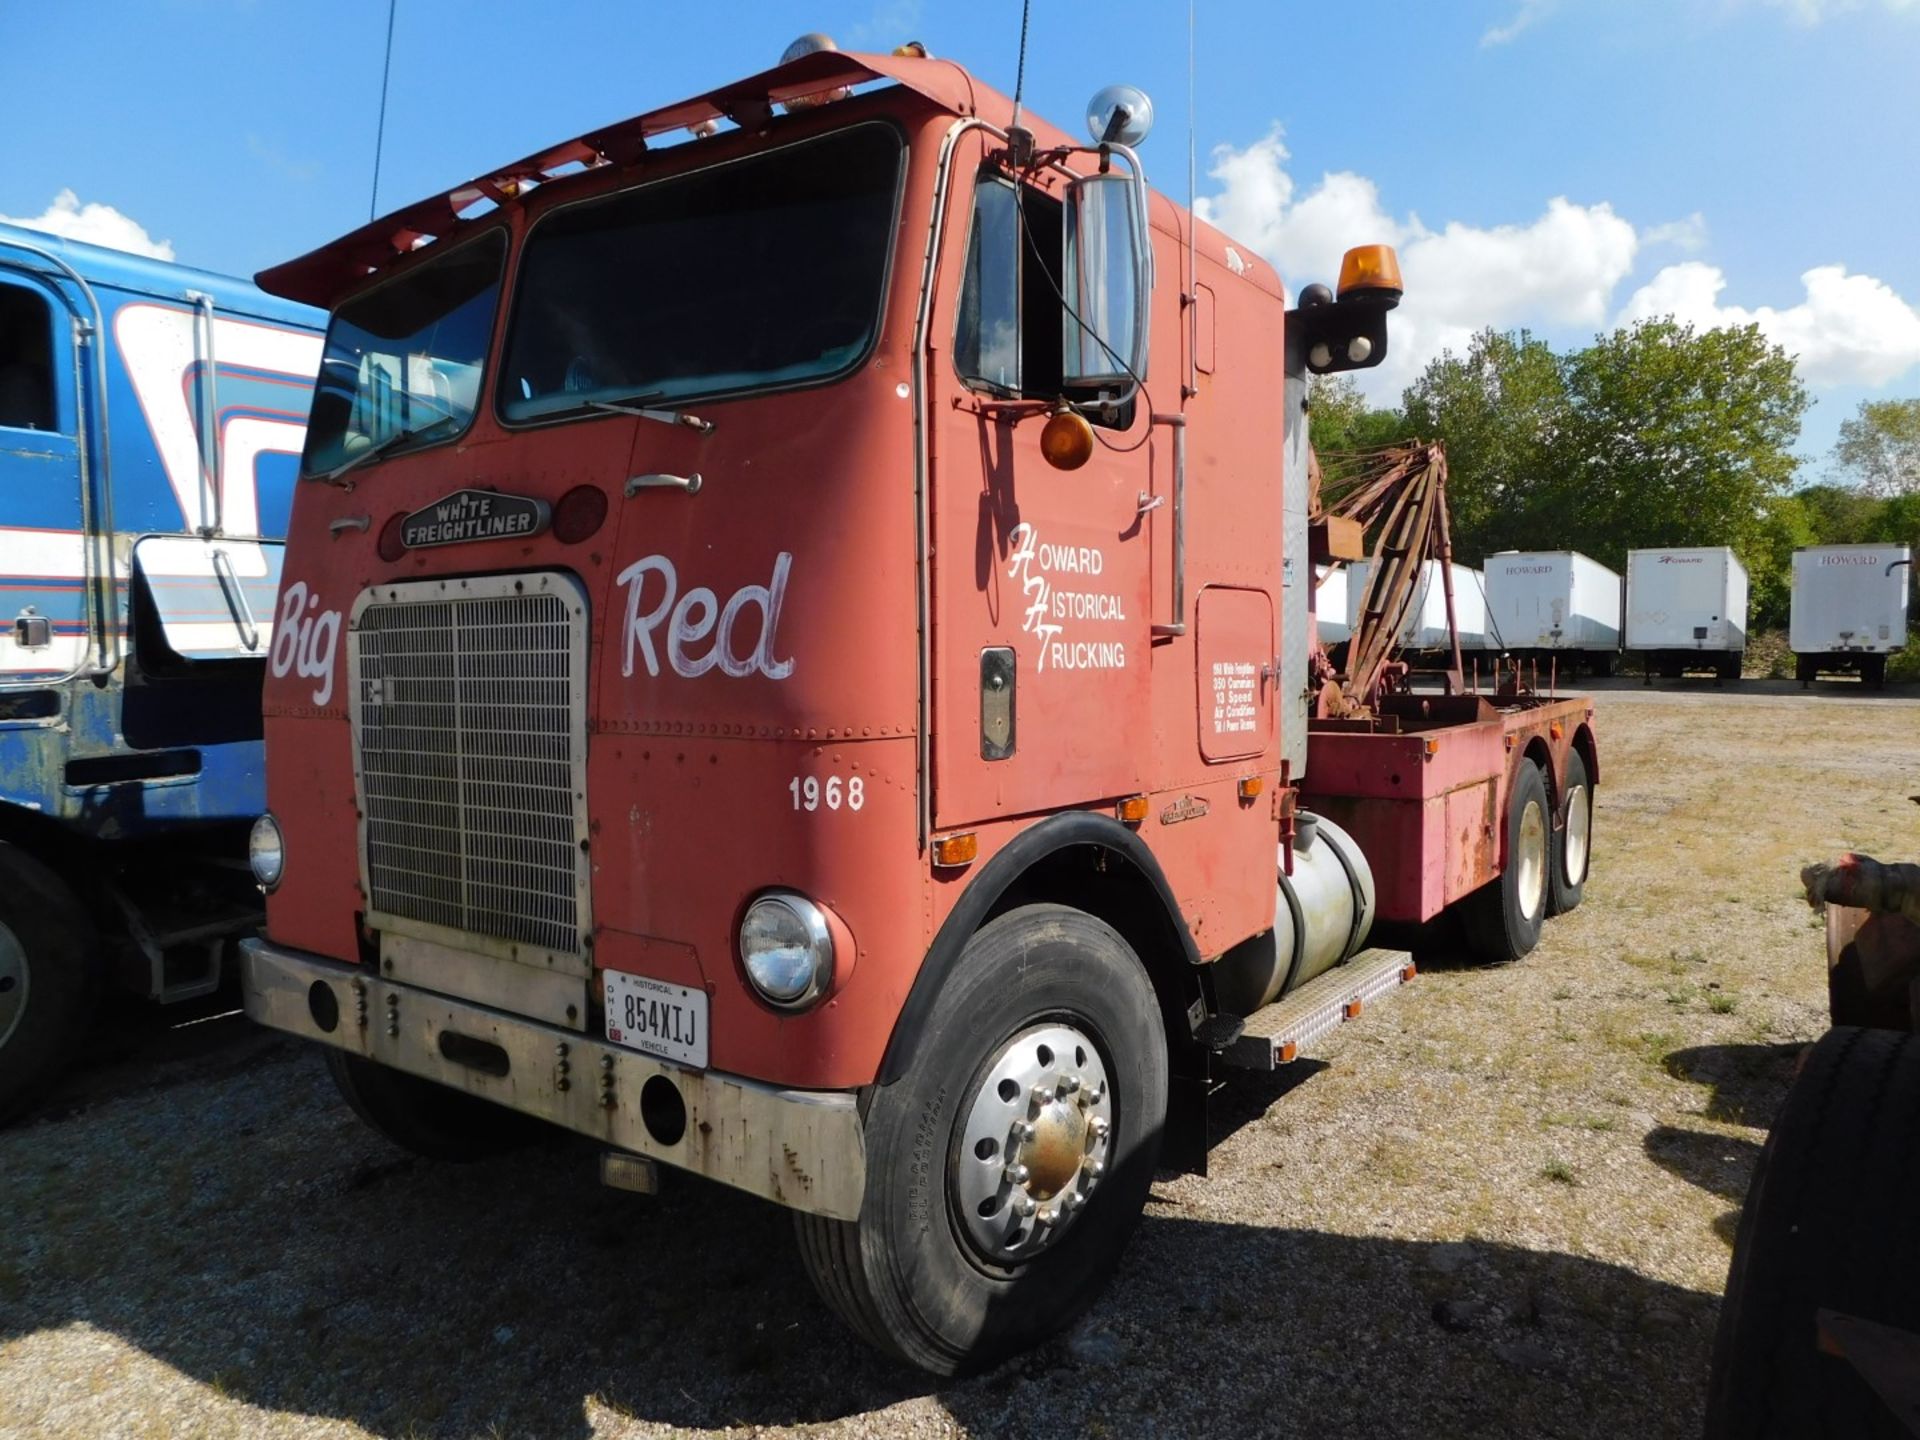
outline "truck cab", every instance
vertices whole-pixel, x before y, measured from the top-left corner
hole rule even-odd
[[[0,733],[0,1116],[20,1109],[72,1050],[90,998],[104,982],[165,1003],[204,994],[217,986],[231,941],[257,925],[261,908],[244,871],[246,831],[265,793],[259,698],[270,646],[281,549],[319,348],[319,313],[263,294],[248,282],[0,225]]]
[[[1367,936],[1366,860],[1334,824],[1301,824],[1312,616],[1303,398],[1307,373],[1379,363],[1400,281],[1389,251],[1356,251],[1341,285],[1291,307],[1273,267],[1146,184],[1138,92],[1102,94],[1088,141],[1052,128],[948,61],[824,50],[540,153],[405,209],[259,277],[265,289],[333,311],[293,517],[266,695],[269,806],[253,851],[269,919],[243,966],[249,1014],[320,1043],[358,1113],[417,1152],[470,1158],[515,1139],[512,1111],[601,1139],[625,1175],[668,1163],[790,1206],[820,1292],[863,1337],[940,1374],[978,1366],[1058,1329],[1089,1301],[1139,1216],[1156,1164],[1204,1165],[1205,1099],[1219,1052],[1240,1033],[1214,972],[1230,956],[1247,1013],[1355,954]]]

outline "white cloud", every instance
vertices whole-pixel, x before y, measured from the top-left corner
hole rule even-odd
[[[1309,187],[1294,180],[1282,131],[1278,127],[1245,148],[1216,147],[1210,172],[1219,189],[1196,202],[1201,217],[1274,261],[1293,294],[1311,281],[1334,282],[1343,251],[1359,243],[1389,243],[1398,249],[1407,292],[1391,323],[1389,354],[1382,366],[1355,375],[1367,394],[1388,401],[1443,350],[1463,351],[1474,332],[1486,328],[1536,327],[1576,341],[1602,328],[1671,313],[1699,328],[1753,324],[1799,359],[1801,376],[1812,386],[1888,384],[1920,363],[1920,312],[1880,280],[1828,264],[1804,273],[1805,299],[1789,307],[1748,309],[1719,302],[1727,281],[1719,268],[1695,259],[1664,265],[1616,311],[1616,296],[1650,247],[1671,247],[1688,254],[1704,248],[1709,228],[1702,214],[1638,229],[1606,203],[1582,204],[1556,196],[1530,221],[1486,226],[1453,221],[1435,230],[1414,214],[1394,215],[1371,179],[1351,172],[1329,173]]]
[[[1798,23],[1811,27],[1837,15],[1862,8],[1867,0],[1761,0],[1770,8],[1781,10]],[[1880,4],[1889,11],[1897,12],[1915,9],[1920,0],[1880,0]]]
[[[1480,41],[1482,47],[1496,46],[1508,43],[1548,14],[1559,0],[1520,0],[1518,10],[1506,24],[1491,27],[1482,34]]]
[[[1648,247],[1664,245],[1689,253],[1697,252],[1705,247],[1708,241],[1708,227],[1703,213],[1696,212],[1681,220],[1657,224],[1642,231],[1641,242]]]
[[[1344,250],[1358,243],[1388,242],[1398,247],[1407,294],[1394,320],[1386,364],[1359,377],[1369,392],[1386,398],[1446,348],[1460,349],[1482,327],[1546,323],[1593,328],[1605,322],[1616,288],[1631,272],[1641,241],[1633,226],[1606,204],[1587,206],[1557,197],[1527,224],[1480,227],[1454,222],[1433,231],[1412,214],[1401,220],[1387,210],[1373,181],[1351,172],[1330,173],[1302,192],[1286,168],[1289,155],[1278,128],[1245,149],[1217,148],[1210,172],[1222,189],[1197,203],[1202,217],[1272,259],[1295,290],[1312,280],[1333,281]]]
[[[1719,297],[1727,282],[1720,268],[1695,260],[1665,267],[1630,297],[1620,316],[1621,323],[1670,314],[1699,328],[1756,324],[1767,337],[1797,357],[1801,377],[1812,385],[1886,385],[1920,362],[1920,313],[1884,282],[1869,276],[1849,274],[1843,265],[1819,266],[1803,273],[1805,299],[1783,310],[1765,306],[1752,309],[1720,304]]]
[[[176,258],[171,241],[155,241],[142,225],[110,206],[96,202],[82,204],[73,189],[62,189],[42,214],[31,218],[0,215],[0,222],[39,230],[72,239],[168,261]]]

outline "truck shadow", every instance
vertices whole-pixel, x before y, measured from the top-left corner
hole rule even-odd
[[[101,1375],[100,1331],[143,1353],[111,1367],[125,1387],[170,1385],[178,1373],[262,1409],[347,1420],[378,1436],[584,1435],[622,1423],[699,1428],[819,1423],[861,1414],[885,1430],[910,1421],[874,1413],[925,1397],[974,1434],[1192,1433],[1195,1429],[1361,1436],[1694,1433],[1717,1299],[1593,1260],[1481,1242],[1448,1245],[1221,1222],[1185,1211],[1190,1185],[1161,1186],[1108,1291],[1073,1334],[979,1377],[943,1384],[886,1363],[850,1337],[818,1302],[797,1261],[786,1214],[753,1198],[684,1178],[650,1201],[597,1187],[592,1147],[568,1138],[487,1166],[441,1167],[407,1158],[362,1129],[332,1095],[316,1056],[302,1053],[221,1083],[129,1097],[107,1110],[0,1135],[0,1342],[35,1335],[32,1363]],[[51,1433],[74,1433],[74,1415],[8,1413]]]
[[[1803,1041],[1786,1042],[1708,1045],[1676,1049],[1663,1056],[1663,1067],[1676,1079],[1707,1087],[1708,1093],[1704,1112],[1710,1119],[1762,1129],[1769,1128],[1790,1086],[1798,1059],[1808,1046]]]

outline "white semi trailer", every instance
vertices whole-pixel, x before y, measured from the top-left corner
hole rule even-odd
[[[1427,560],[1397,640],[1402,651],[1438,653],[1450,649],[1445,588],[1439,580],[1439,561]],[[1485,582],[1481,571],[1456,563],[1451,566],[1455,614],[1463,653],[1487,648]],[[1346,596],[1346,622],[1349,632],[1358,624],[1370,563],[1358,560],[1347,567]]]
[[[1739,678],[1745,642],[1749,587],[1747,572],[1730,547],[1668,547],[1631,550],[1628,557],[1626,601],[1625,649],[1642,657],[1648,684],[1655,673],[1674,679],[1690,671],[1710,671],[1719,683]]]
[[[1566,666],[1583,662],[1597,675],[1609,674],[1620,648],[1623,597],[1621,576],[1575,550],[1551,551],[1504,551],[1488,556],[1484,563],[1488,646],[1518,659]]]
[[[1844,544],[1802,548],[1793,554],[1789,644],[1796,655],[1796,676],[1805,688],[1820,672],[1858,672],[1863,682],[1877,689],[1884,685],[1887,656],[1905,647],[1913,555],[1908,546],[1888,544]]]
[[[1351,639],[1351,629],[1348,614],[1348,571],[1345,565],[1318,566],[1315,595],[1316,636],[1321,646],[1330,649]]]

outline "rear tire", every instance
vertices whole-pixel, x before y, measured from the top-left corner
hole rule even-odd
[[[1539,767],[1529,760],[1520,760],[1508,800],[1503,868],[1500,877],[1462,901],[1462,917],[1471,951],[1480,959],[1500,964],[1522,958],[1537,945],[1547,909],[1553,846],[1549,806],[1545,783]]]
[[[0,843],[0,1124],[17,1116],[35,1102],[72,1056],[93,1006],[97,939],[82,907],[64,882],[47,866],[11,845]]]
[[[1920,1235],[1912,1220],[1920,1205],[1920,1166],[1915,1166],[1913,1137],[1920,1128],[1920,1038],[1901,1033],[1836,1028],[1813,1046],[1780,1111],[1755,1170],[1740,1221],[1714,1348],[1706,1428],[1707,1440],[1774,1440],[1815,1435],[1865,1440],[1909,1434],[1847,1360],[1817,1350],[1815,1311],[1825,1309],[1909,1331],[1920,1330]]]
[[[795,1222],[803,1261],[822,1298],[868,1343],[898,1359],[942,1377],[982,1369],[1061,1330],[1091,1303],[1114,1269],[1142,1211],[1160,1149],[1169,1086],[1166,1032],[1152,983],[1133,949],[1104,921],[1068,907],[1038,903],[998,916],[971,939],[939,994],[907,1074],[865,1095],[866,1191],[860,1219],[850,1222],[799,1213]],[[1107,1109],[1090,1112],[1095,1087],[1081,1078],[1098,1076]]]
[[[326,1052],[327,1066],[342,1096],[362,1121],[396,1145],[428,1160],[452,1163],[477,1162],[519,1149],[539,1138],[548,1129],[537,1120],[477,1097],[329,1047]]]
[[[1548,914],[1558,915],[1573,911],[1582,901],[1585,881],[1590,870],[1593,796],[1585,761],[1577,748],[1569,751],[1562,788],[1565,796],[1560,827],[1555,831]]]

